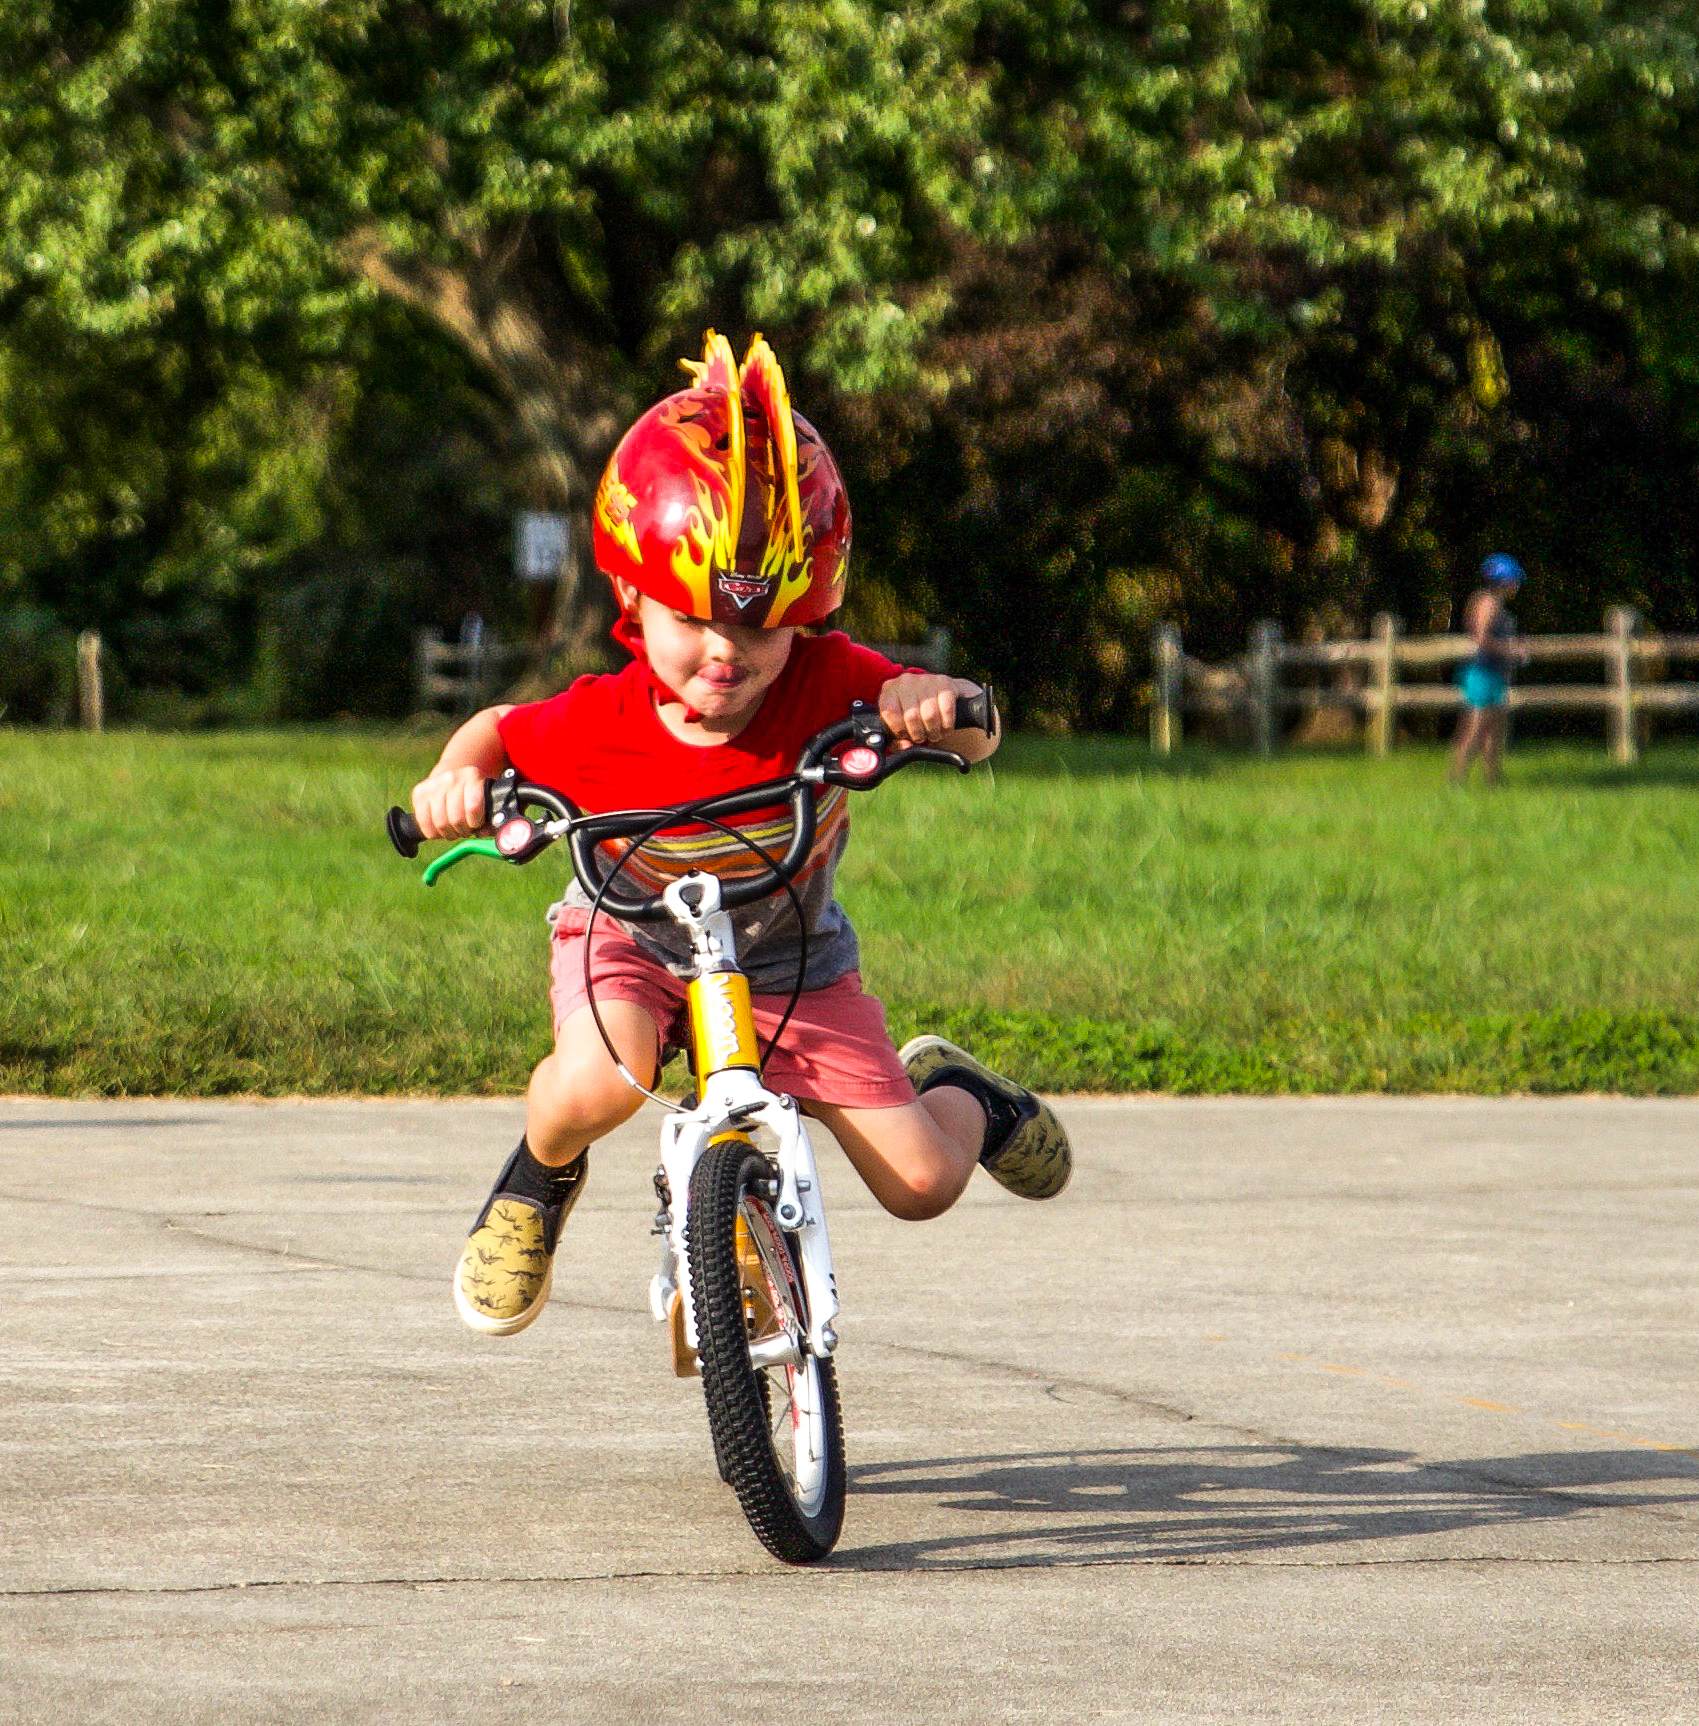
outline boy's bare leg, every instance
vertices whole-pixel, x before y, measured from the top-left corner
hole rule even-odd
[[[538,1064],[527,1093],[526,1137],[532,1154],[541,1164],[562,1169],[576,1160],[591,1142],[631,1118],[645,1101],[619,1074],[597,1030],[591,1009],[586,1006],[571,1014],[560,1027],[554,1052]],[[635,1003],[615,1000],[600,1004],[601,1017],[625,1067],[652,1089],[658,1071],[659,1039],[653,1018]]]
[[[966,1090],[940,1085],[912,1104],[863,1110],[810,1101],[802,1106],[830,1130],[881,1206],[904,1220],[924,1220],[941,1214],[957,1201],[977,1164],[986,1129],[986,1113],[978,1101]]]

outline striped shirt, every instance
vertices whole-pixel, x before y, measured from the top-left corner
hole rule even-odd
[[[672,806],[788,774],[807,740],[848,713],[854,700],[876,701],[880,688],[903,668],[835,631],[818,637],[798,634],[784,668],[744,730],[716,745],[700,746],[675,738],[656,713],[651,678],[636,660],[616,675],[583,677],[548,701],[515,707],[500,721],[500,731],[509,761],[525,779],[551,786],[588,812]],[[835,871],[848,839],[848,792],[827,786],[818,790],[815,843],[795,881],[808,935],[805,989],[820,989],[859,967],[856,932],[834,894]],[[741,841],[708,825],[690,824],[659,835],[623,868],[615,889],[648,895],[697,867],[730,883],[756,874],[763,865]],[[796,981],[800,942],[795,910],[783,890],[731,913],[741,961],[757,993],[787,993]],[[638,944],[678,976],[691,974],[689,936],[671,923],[624,924]],[[791,834],[787,807],[779,805],[738,816],[735,829],[773,857],[782,855]],[[567,906],[588,907],[591,896],[574,880],[564,899]],[[618,860],[626,841],[603,846],[609,861]]]

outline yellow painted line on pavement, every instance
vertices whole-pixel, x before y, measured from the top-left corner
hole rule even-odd
[[[1289,1352],[1277,1352],[1276,1358],[1297,1364],[1312,1365],[1337,1374],[1366,1378],[1375,1383],[1402,1390],[1417,1391],[1418,1387],[1405,1380],[1361,1368],[1323,1361],[1317,1357]]]
[[[1406,1380],[1352,1365],[1331,1361],[1306,1353],[1291,1351],[1275,1351],[1275,1358],[1284,1362],[1342,1376],[1364,1379],[1372,1383],[1487,1411],[1527,1416],[1527,1411],[1517,1406],[1490,1399],[1456,1395],[1430,1390]],[[1619,1432],[1576,1421],[1559,1421],[1552,1424],[1561,1430],[1665,1453],[1699,1458],[1699,1448]],[[1210,1341],[1227,1339],[1211,1336]]]

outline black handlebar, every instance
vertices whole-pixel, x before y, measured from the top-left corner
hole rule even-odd
[[[869,790],[906,766],[925,761],[951,765],[964,774],[970,766],[959,754],[924,744],[893,750],[878,710],[858,701],[849,716],[817,734],[804,748],[793,774],[665,810],[632,810],[586,815],[553,788],[520,780],[513,769],[486,784],[486,823],[495,825],[498,846],[510,862],[527,862],[553,842],[553,837],[532,826],[523,811],[536,807],[569,824],[567,840],[580,883],[612,914],[630,921],[662,921],[671,917],[660,895],[634,897],[610,886],[611,869],[596,851],[599,844],[624,837],[644,841],[663,828],[698,821],[720,821],[788,799],[793,831],[784,855],[755,877],[722,887],[722,907],[731,910],[765,897],[796,876],[812,849],[816,827],[815,789],[822,784]],[[955,729],[976,729],[996,737],[1000,723],[990,687],[957,702]],[[424,836],[410,813],[393,806],[386,817],[390,843],[403,857],[415,858]]]
[[[405,810],[392,806],[386,815],[386,830],[391,843],[400,855],[408,859],[414,859],[425,837],[415,818]],[[484,824],[488,825],[492,817],[495,798],[493,781],[487,781],[485,787],[485,801]]]
[[[788,793],[792,826],[791,840],[782,858],[751,879],[722,886],[721,907],[730,910],[769,896],[784,880],[793,880],[813,847],[816,814],[813,783],[792,776],[666,810],[614,812],[578,818],[567,837],[579,881],[614,915],[633,921],[666,921],[671,916],[659,895],[633,897],[608,884],[611,870],[595,848],[605,841],[622,838],[643,840],[663,828],[695,820],[728,821],[732,816],[769,806]]]
[[[956,707],[957,729],[977,729],[994,738],[998,733],[1000,725],[991,687],[985,684],[974,696],[958,699]]]
[[[404,858],[411,859],[416,857],[424,836],[413,816],[399,807],[392,806],[387,814],[386,821],[387,834],[394,849]]]

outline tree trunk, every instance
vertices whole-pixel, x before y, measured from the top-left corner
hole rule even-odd
[[[347,241],[344,254],[357,274],[376,288],[421,311],[454,337],[489,375],[510,406],[527,459],[529,490],[536,507],[563,511],[572,522],[567,563],[559,580],[549,629],[519,685],[523,694],[548,694],[574,672],[606,662],[601,640],[612,614],[595,573],[589,546],[590,506],[603,461],[625,423],[629,406],[611,381],[605,353],[556,325],[545,326],[524,288],[516,262],[525,251],[523,226],[500,241],[487,235],[458,267],[397,254],[373,228],[360,231]]]

